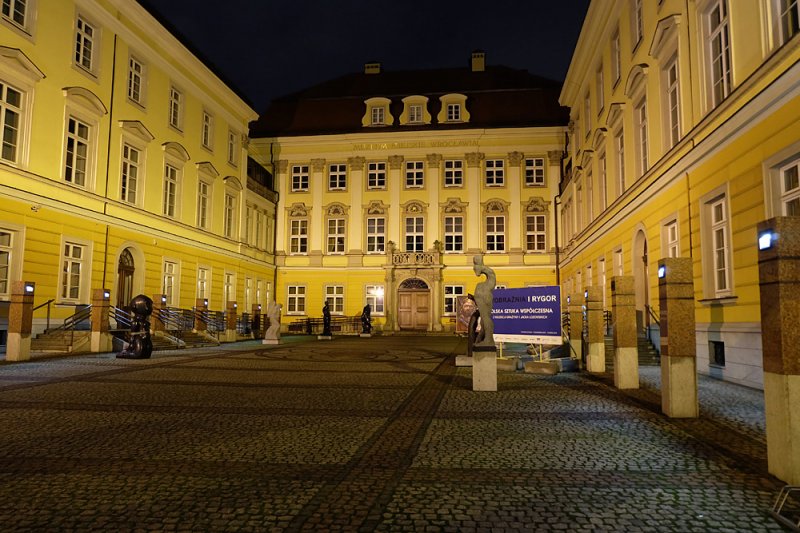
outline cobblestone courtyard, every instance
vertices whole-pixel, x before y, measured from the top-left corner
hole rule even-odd
[[[404,337],[338,338],[331,342],[293,342],[267,349],[254,342],[187,352],[163,352],[146,361],[118,360],[110,353],[0,365],[0,531],[295,531],[304,530],[383,531],[782,531],[767,513],[781,483],[767,474],[762,392],[704,379],[700,381],[701,419],[672,421],[660,414],[657,368],[642,368],[643,390],[622,393],[613,389],[609,375],[595,377],[579,373],[546,376],[500,373],[497,392],[472,393],[470,368],[455,368],[452,356],[464,350],[464,342],[452,337]]]

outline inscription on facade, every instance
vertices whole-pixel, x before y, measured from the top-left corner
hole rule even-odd
[[[353,145],[353,151],[364,151],[379,150],[396,149],[442,147],[478,146],[480,142],[476,139],[467,139],[465,140],[443,140],[421,141],[392,142],[382,143],[358,143]]]

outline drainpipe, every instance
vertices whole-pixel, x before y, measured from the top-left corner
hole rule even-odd
[[[104,197],[103,214],[107,214],[110,164],[110,155],[113,124],[114,95],[115,87],[117,52],[117,41],[118,37],[115,33],[114,40],[112,60],[111,83],[111,89],[109,105],[109,119],[106,160],[105,187]],[[106,280],[109,238],[109,225],[106,221],[104,245],[103,271],[101,288],[106,288]]]

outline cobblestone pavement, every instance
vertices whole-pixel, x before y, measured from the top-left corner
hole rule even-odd
[[[118,360],[110,353],[0,365],[0,531],[551,531],[781,531],[766,513],[781,483],[767,473],[761,392],[701,378],[701,419],[672,421],[660,413],[657,372],[642,368],[642,390],[621,392],[613,388],[610,376],[575,373],[548,376],[500,372],[497,392],[472,392],[470,368],[455,368],[452,355],[463,352],[464,342],[453,336],[343,338],[266,347],[254,342],[210,349],[157,353],[150,361]]]

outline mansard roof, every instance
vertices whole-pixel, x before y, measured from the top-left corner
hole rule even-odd
[[[350,73],[274,100],[256,122],[251,123],[250,137],[269,137],[371,132],[376,130],[362,126],[362,118],[366,111],[365,100],[376,97],[384,97],[392,100],[388,111],[395,117],[399,117],[403,109],[403,98],[414,95],[428,96],[428,112],[435,118],[441,108],[440,96],[448,94],[462,94],[467,97],[466,108],[470,115],[470,121],[462,123],[439,123],[434,119],[431,124],[398,125],[379,127],[381,131],[445,130],[483,128],[550,126],[565,126],[569,119],[569,109],[558,104],[562,83],[534,75],[526,71],[502,66],[488,66],[482,71],[473,71],[470,67],[404,71],[384,71],[374,74]]]

